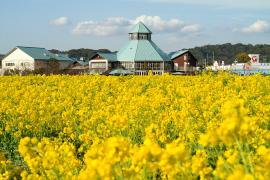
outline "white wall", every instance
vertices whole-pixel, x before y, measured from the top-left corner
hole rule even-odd
[[[32,57],[25,53],[21,50],[17,48],[14,51],[2,60],[2,69],[6,70],[9,69],[18,69],[23,70],[25,69],[34,70],[34,59]],[[6,66],[7,63],[14,63],[14,66]],[[22,63],[24,64],[22,67]],[[24,66],[25,65],[27,66]]]
[[[250,65],[250,69],[253,70],[266,70],[270,69],[270,63],[253,63]],[[242,70],[244,69],[244,65],[246,64],[242,63],[238,63],[236,64],[232,64],[232,69],[235,70]]]
[[[105,63],[105,67],[107,71],[108,69],[108,60],[106,59],[99,60],[93,59],[95,60],[90,60],[89,63],[89,69],[93,69],[92,64],[97,63]]]

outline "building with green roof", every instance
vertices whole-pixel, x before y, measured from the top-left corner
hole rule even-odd
[[[136,25],[134,25],[129,34],[143,33],[146,34],[152,34],[152,32],[141,22],[137,23]]]
[[[101,73],[111,69],[118,68],[122,68],[130,71],[135,74],[142,75],[146,75],[151,70],[155,74],[162,74],[165,72],[170,72],[172,68],[171,58],[157,46],[151,39],[152,33],[142,22],[137,23],[139,24],[134,25],[129,34],[129,40],[126,45],[122,48],[116,53],[99,53],[90,60],[89,66],[90,70],[92,70]]]
[[[40,70],[42,69],[44,71],[49,72],[53,69],[57,69],[61,70],[66,68],[71,64],[72,64],[74,60],[73,60],[66,55],[64,54],[54,54],[50,52],[44,48],[18,46],[13,49],[3,58],[2,63],[2,69],[7,70],[16,70],[14,69],[23,70],[29,70],[33,71],[36,70]]]
[[[189,50],[180,50],[175,52],[169,53],[169,56],[172,62],[173,66],[173,71],[176,72],[184,72],[185,74],[192,73],[195,71],[196,71],[197,68],[196,68],[198,60],[197,59]]]

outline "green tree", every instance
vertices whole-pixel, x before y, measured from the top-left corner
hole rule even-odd
[[[247,53],[241,52],[243,53],[238,53],[236,56],[237,61],[241,63],[246,63],[250,62],[250,58]]]

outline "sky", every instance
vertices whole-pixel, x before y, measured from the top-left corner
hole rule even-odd
[[[5,54],[13,48],[17,46],[42,47],[49,49],[67,50],[77,48],[104,49],[104,48],[116,51],[120,49],[128,40],[128,34],[130,27],[140,21],[147,25],[153,33],[152,38],[155,43],[162,49],[167,52],[204,45],[229,43],[260,44],[270,44],[270,0],[180,0],[0,0],[0,53]]]

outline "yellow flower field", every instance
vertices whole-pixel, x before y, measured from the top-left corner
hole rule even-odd
[[[218,74],[208,74],[194,76],[138,76],[116,77],[94,76],[32,76],[22,77],[16,76],[0,77],[0,179],[20,178],[25,179],[199,179],[270,179],[270,78],[259,75],[244,77],[222,73]]]

